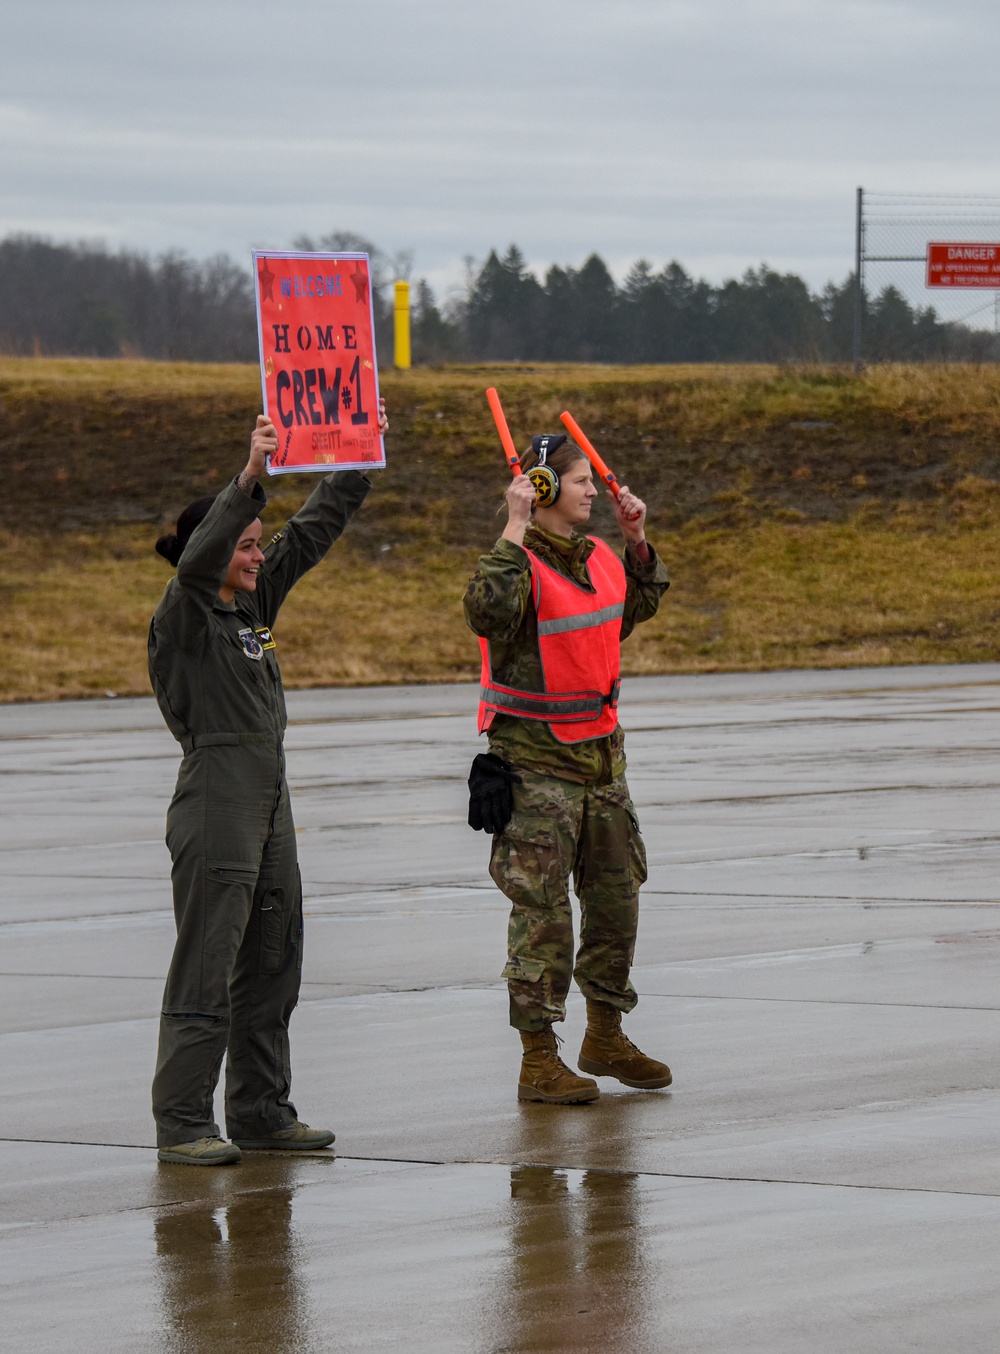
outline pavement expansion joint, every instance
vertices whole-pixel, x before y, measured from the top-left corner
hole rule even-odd
[[[85,852],[99,852],[103,854],[114,850],[133,851],[136,847],[153,846],[158,849],[162,847],[162,839],[158,837],[139,837],[123,841],[102,841],[59,844],[47,844],[44,849],[46,856],[60,854],[70,854],[77,856]],[[21,843],[3,848],[3,850],[22,851],[26,849]],[[146,876],[126,876],[125,878]],[[78,877],[75,871],[73,877]]]
[[[126,1143],[87,1140],[31,1138],[2,1135],[0,1139],[0,1143],[16,1143],[43,1146],[57,1146],[117,1149],[140,1151],[156,1151],[155,1147],[148,1144]]]
[[[871,786],[827,787],[811,790],[796,788],[778,792],[736,794],[721,796],[691,797],[684,802],[689,805],[738,805],[781,802],[843,796],[853,797],[888,794],[937,792],[941,788],[936,785],[919,784],[911,785],[886,785]],[[948,787],[955,790],[968,790],[997,789],[996,785],[985,786],[980,782]],[[650,807],[671,808],[676,805],[676,800],[659,800],[651,799],[647,801]]]
[[[345,1161],[406,1165],[421,1165],[451,1167],[493,1166],[507,1168],[533,1168],[558,1171],[583,1170],[597,1174],[629,1178],[670,1179],[738,1184],[761,1184],[824,1189],[842,1189],[861,1192],[872,1191],[895,1194],[924,1194],[960,1197],[1000,1198],[1000,1191],[942,1189],[924,1186],[907,1186],[770,1176],[736,1175],[639,1169],[609,1169],[575,1161],[571,1162],[496,1160],[451,1160],[395,1157],[366,1157],[343,1154],[337,1159]]]
[[[138,982],[155,981],[162,981],[162,974],[120,973],[115,974],[97,973],[78,973],[70,971],[52,972],[42,972],[18,970],[16,971],[0,971],[0,977],[13,978],[30,978],[61,979]]]
[[[955,899],[936,897],[871,897],[848,895],[810,894],[806,896],[801,893],[787,894],[772,892],[755,893],[726,890],[685,890],[652,889],[644,892],[654,896],[662,896],[760,899],[770,901],[790,901],[811,907],[817,902],[828,902],[873,908],[885,906],[925,906],[929,905],[952,907],[1000,907],[1000,899]]]
[[[804,997],[799,996],[783,997],[731,994],[686,992],[680,993],[656,992],[645,988],[642,999],[690,1000],[705,1001],[759,1003],[780,1003],[792,1005],[814,1005],[840,1007],[882,1007],[902,1010],[999,1012],[1000,1006],[990,1005],[968,1005],[964,1004],[890,1001]]]
[[[953,1197],[1000,1198],[1000,1190],[976,1190],[946,1189],[915,1185],[896,1185],[774,1176],[613,1168],[574,1162],[494,1159],[458,1159],[325,1153],[320,1151],[290,1154],[286,1151],[259,1151],[244,1159],[244,1165],[258,1159],[279,1159],[287,1163],[299,1160],[324,1161],[333,1166],[339,1163],[455,1168],[469,1167],[528,1168],[563,1171],[582,1170],[608,1176],[752,1185],[756,1184],[903,1195],[929,1195]],[[156,1147],[136,1144],[2,1137],[0,1143],[30,1143],[35,1145],[127,1149],[154,1154]],[[192,1200],[176,1200],[136,1206],[125,1211],[147,1211],[152,1208],[189,1205]],[[235,1193],[252,1194],[274,1188],[272,1183],[240,1189]],[[297,1187],[304,1189],[317,1182],[304,1181]],[[217,1178],[217,1172],[209,1172],[205,1179]],[[159,1163],[150,1163],[158,1172]]]
[[[433,719],[465,719],[465,711],[400,711],[388,714],[352,714],[345,716],[338,716],[333,713],[311,718],[303,718],[289,717],[288,726],[289,730],[322,725],[347,725],[387,723]]]

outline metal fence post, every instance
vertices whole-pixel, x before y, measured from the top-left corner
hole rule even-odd
[[[855,372],[859,374],[863,370],[862,331],[864,300],[863,265],[863,188],[859,186],[856,191],[856,225],[853,332],[853,363]]]

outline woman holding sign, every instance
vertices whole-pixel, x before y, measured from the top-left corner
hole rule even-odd
[[[282,742],[287,719],[272,627],[286,595],[307,570],[320,562],[362,503],[372,484],[353,469],[326,475],[303,507],[262,550],[260,514],[267,502],[258,480],[279,439],[274,424],[262,414],[257,420],[246,468],[219,495],[192,503],[179,518],[176,533],[159,538],[155,549],[177,568],[151,621],[148,640],[149,673],[161,713],[185,753],[167,820],[177,938],[164,993],[153,1098],[160,1161],[209,1166],[240,1161],[240,1149],[311,1150],[332,1144],[335,1134],[303,1125],[291,1104],[288,1023],[298,997],[302,960],[302,897]],[[212,1109],[222,1056],[227,1055],[225,1108],[230,1143],[222,1140]],[[380,401],[379,432],[388,427]]]
[[[618,723],[619,645],[637,624],[653,616],[669,583],[665,569],[644,537],[645,505],[623,485],[612,502],[625,545],[623,557],[584,533],[598,491],[585,453],[561,434],[533,438],[507,491],[508,523],[492,551],[481,558],[465,597],[465,615],[484,652],[479,731],[488,731],[490,752],[476,758],[470,778],[470,824],[494,833],[490,872],[512,904],[506,969],[511,1023],[520,1033],[523,1051],[517,1098],[561,1105],[598,1099],[596,1082],[573,1072],[560,1060],[553,1024],[563,1020],[571,976],[587,997],[587,1028],[578,1067],[645,1090],[670,1085],[670,1069],[639,1051],[620,1030],[621,1015],[632,1010],[638,999],[629,977],[637,927],[639,887],[646,879],[644,848],[625,779],[624,737]],[[568,883],[572,875],[581,910],[581,936],[575,960]]]

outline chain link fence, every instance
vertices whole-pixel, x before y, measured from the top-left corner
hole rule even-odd
[[[932,317],[952,332],[941,353],[991,360],[1000,360],[1000,289],[926,287],[926,247],[932,242],[1000,243],[1000,197],[871,193],[857,189],[854,327],[854,365],[878,359],[871,315],[890,289],[903,298],[912,311],[925,314],[930,328]]]

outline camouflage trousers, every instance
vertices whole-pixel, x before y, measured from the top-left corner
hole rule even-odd
[[[511,1025],[520,1030],[535,1031],[563,1018],[571,976],[586,996],[628,1013],[638,1000],[629,978],[637,930],[639,886],[647,879],[645,849],[623,775],[604,785],[582,785],[521,770],[522,784],[514,786],[514,813],[505,830],[494,838],[490,869],[493,880],[513,905],[508,928],[508,961],[503,973],[508,983]],[[580,943],[573,961],[573,922],[568,886],[571,875],[580,906]]]

